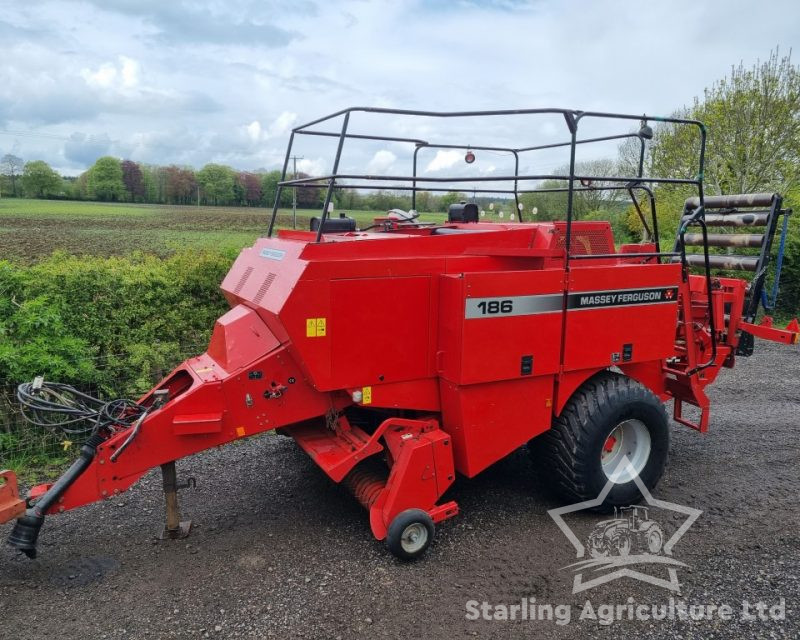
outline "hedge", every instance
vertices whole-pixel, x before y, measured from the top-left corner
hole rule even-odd
[[[58,252],[34,265],[20,265],[0,260],[0,380],[7,383],[29,380],[40,374],[48,379],[97,389],[105,393],[140,393],[150,388],[159,374],[179,360],[188,348],[197,347],[197,352],[203,352],[215,320],[228,308],[218,286],[235,256],[219,252],[185,252],[165,259],[143,254],[107,258],[70,255]]]

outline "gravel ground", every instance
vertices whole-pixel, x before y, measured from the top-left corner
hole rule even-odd
[[[800,473],[800,436],[797,432],[800,403],[800,349],[759,343],[756,355],[723,374],[711,393],[713,408],[710,433],[702,435],[676,425],[667,472],[653,496],[704,512],[675,547],[674,556],[688,566],[678,568],[679,594],[626,577],[573,596],[571,563],[576,561],[575,551],[546,512],[559,504],[535,482],[532,466],[523,450],[515,453],[474,480],[460,480],[452,492],[463,513],[440,526],[429,554],[416,564],[400,564],[371,538],[364,511],[339,487],[332,484],[289,439],[270,435],[205,453],[179,463],[179,476],[196,476],[198,487],[180,493],[182,512],[196,523],[189,539],[155,544],[152,535],[163,525],[159,475],[152,473],[120,499],[49,518],[42,533],[39,560],[29,561],[4,545],[0,552],[0,638],[329,638],[446,638],[474,636],[492,638],[796,638],[800,637],[800,501],[797,490]],[[732,605],[734,620],[664,621],[618,620],[607,626],[581,616],[587,601],[597,613],[607,604],[668,604],[671,598],[678,603]],[[512,604],[533,597],[538,604],[571,605],[569,625],[550,620],[468,621],[466,601]],[[783,598],[784,620],[741,620],[741,602],[779,604]],[[588,532],[600,518],[586,513],[570,516],[575,531]],[[650,511],[669,533],[680,522],[661,509]],[[641,570],[664,577],[666,570],[652,567]]]

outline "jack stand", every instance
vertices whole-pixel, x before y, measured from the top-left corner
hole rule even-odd
[[[180,539],[188,536],[191,528],[191,520],[181,521],[178,504],[177,493],[178,488],[175,461],[161,465],[163,483],[163,487],[165,498],[166,522],[164,529],[158,537],[160,540],[175,539]]]

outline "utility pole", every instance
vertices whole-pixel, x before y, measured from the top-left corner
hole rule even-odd
[[[293,187],[293,202],[292,206],[293,212],[293,229],[297,229],[297,187],[295,184]],[[293,180],[297,178],[297,160],[303,159],[303,157],[291,156],[293,163]]]

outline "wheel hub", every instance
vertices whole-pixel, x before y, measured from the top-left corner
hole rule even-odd
[[[649,458],[651,449],[651,439],[649,431],[644,423],[637,419],[629,419],[618,424],[608,435],[601,450],[601,465],[604,473],[609,480],[616,484],[624,484],[631,481],[640,474],[645,467]]]
[[[404,550],[408,553],[414,553],[423,547],[427,543],[428,532],[424,525],[417,523],[412,523],[403,532],[401,538],[401,544]]]

